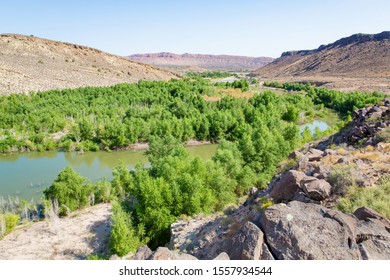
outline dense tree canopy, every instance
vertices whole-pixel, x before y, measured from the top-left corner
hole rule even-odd
[[[269,92],[256,95],[249,100],[226,97],[216,102],[205,101],[204,96],[220,86],[231,86],[246,89],[249,82],[239,81],[213,86],[207,80],[199,79],[172,80],[168,82],[157,82],[141,81],[136,84],[122,84],[109,87],[90,87],[34,93],[30,95],[12,95],[0,97],[0,152],[62,149],[66,151],[80,150],[87,151],[95,151],[101,149],[118,149],[137,142],[149,141],[150,136],[162,136],[169,134],[183,142],[192,139],[218,141],[222,139],[235,140],[239,139],[246,133],[256,133],[256,129],[282,130],[286,124],[281,121],[296,122],[299,113],[313,114],[314,106],[311,98],[298,95],[281,97]]]

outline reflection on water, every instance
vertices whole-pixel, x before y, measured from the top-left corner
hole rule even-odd
[[[35,152],[15,154],[0,155],[0,196],[6,197],[11,196],[20,196],[21,198],[28,199],[34,198],[36,200],[42,196],[42,191],[50,185],[54,180],[59,172],[67,166],[72,166],[77,172],[93,181],[95,181],[105,177],[110,180],[112,179],[112,168],[116,166],[121,161],[130,169],[138,164],[149,165],[147,158],[144,154],[144,151],[120,151],[108,153],[103,151],[95,152],[87,152],[83,154],[49,151],[51,152]],[[206,160],[211,158],[216,151],[217,145],[205,145],[201,146],[188,147],[187,149],[192,156],[197,155]]]
[[[320,120],[314,120],[313,122],[306,124],[300,126],[300,133],[302,132],[308,127],[312,133],[314,133],[316,128],[318,127],[321,130],[319,131],[324,131],[330,126],[327,123],[327,122]]]

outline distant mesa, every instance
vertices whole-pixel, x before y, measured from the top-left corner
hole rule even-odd
[[[386,31],[378,34],[355,34],[346,38],[342,38],[330,44],[322,45],[319,48],[312,50],[286,51],[278,58],[253,73],[255,75],[264,79],[286,81],[308,81],[323,84],[329,87],[345,90],[377,90],[386,92],[390,92],[390,32]]]
[[[121,83],[131,83],[140,80],[168,80],[178,76],[168,71],[160,69],[156,67],[129,60],[123,57],[114,55],[89,47],[38,38],[34,36],[28,36],[13,34],[0,34],[0,94],[17,93],[24,93],[32,91],[41,91],[53,89],[75,88],[85,86],[106,86]]]
[[[199,54],[195,54],[185,53],[180,55],[168,52],[161,52],[159,53],[135,54],[128,56],[129,59],[160,67],[172,69],[196,69],[211,70],[234,71],[243,71],[248,70],[253,71],[273,61],[273,58],[267,57],[251,57],[243,56],[221,55]]]

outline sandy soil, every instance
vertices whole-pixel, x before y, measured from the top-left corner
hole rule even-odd
[[[12,232],[0,241],[0,259],[11,260],[57,260],[84,259],[90,254],[105,254],[108,250],[108,239],[111,228],[111,213],[112,209],[110,204],[101,204],[76,212],[71,217],[61,218],[54,218],[22,227]]]

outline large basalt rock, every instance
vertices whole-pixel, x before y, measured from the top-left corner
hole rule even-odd
[[[260,259],[263,260],[275,260],[275,259],[269,249],[267,245],[265,244],[267,243],[263,243],[262,246],[262,251]]]
[[[286,172],[278,181],[273,184],[270,194],[270,197],[277,201],[290,201],[294,199],[295,193],[299,190],[300,186],[300,182],[306,175],[305,173],[294,170],[289,170],[291,171]]]
[[[327,179],[329,176],[331,172],[331,167],[328,165],[324,164],[320,164],[320,165],[315,167],[313,171],[314,174],[318,174],[319,175],[315,176],[316,178],[321,179]]]
[[[320,150],[312,148],[306,153],[307,158],[308,156],[309,161],[320,161],[323,156],[324,156],[324,152]]]
[[[362,258],[355,240],[356,227],[358,220],[352,216],[346,215],[338,211],[331,210],[315,204],[292,201],[286,205],[282,204],[275,205],[267,208],[262,217],[262,228],[266,237],[267,243],[274,256],[278,259],[290,259],[294,260],[311,259],[328,259],[332,260],[343,259],[350,259],[354,260]]]
[[[318,179],[314,177],[308,177],[310,176],[303,178],[301,182],[300,181],[300,185],[302,189],[306,194],[309,198],[317,201],[321,201],[329,197],[329,196],[331,192],[331,185],[326,181],[322,179]]]
[[[228,249],[229,255],[232,260],[259,260],[261,256],[262,252],[262,247],[264,239],[263,232],[254,224],[250,222],[246,222],[243,228],[233,237],[232,242]]]
[[[359,249],[361,253],[363,259],[370,260],[390,260],[390,235],[389,231],[381,221],[377,219],[368,218],[368,219],[359,222],[357,229],[356,235],[356,239],[359,244]]]
[[[280,179],[273,184],[269,196],[278,202],[286,202],[294,200],[298,200],[303,201],[310,202],[313,200],[317,201],[321,201],[325,199],[330,196],[331,190],[331,185],[327,182],[325,180],[310,176],[306,176],[305,173],[294,170],[290,170],[283,175],[282,175]],[[306,195],[302,196],[302,191]],[[305,196],[309,199],[306,200]]]
[[[363,206],[355,210],[353,214],[360,220],[376,219],[379,220],[390,232],[390,220],[369,207]]]
[[[191,255],[187,254],[177,254],[169,250],[168,248],[164,247],[159,247],[146,259],[151,260],[197,260],[197,258]]]
[[[152,252],[150,248],[148,246],[144,245],[140,247],[139,247],[136,253],[132,258],[132,260],[145,260],[149,258],[151,256]]]

